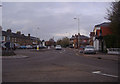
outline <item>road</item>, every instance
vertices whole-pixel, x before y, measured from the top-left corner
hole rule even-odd
[[[33,50],[17,50],[14,52],[18,55],[20,55],[29,56],[26,58],[4,58],[2,59],[3,63],[3,74],[2,76],[3,82],[117,82],[118,80],[118,61],[108,60],[100,59],[84,56],[83,54],[79,54],[75,49],[63,48],[62,50],[48,49],[44,49],[39,51]]]

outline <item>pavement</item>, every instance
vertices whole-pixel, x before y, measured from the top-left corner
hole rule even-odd
[[[29,58],[29,56],[21,55],[22,54],[17,54],[17,55],[5,56],[0,56],[0,60],[2,58]],[[32,49],[29,51],[39,52],[43,51],[41,52],[46,51],[50,49],[43,49],[35,50],[37,49]]]
[[[0,56],[0,59],[5,58],[28,58],[30,56],[19,55],[15,55],[13,56]]]
[[[91,57],[99,59],[103,59],[107,60],[118,61],[120,58],[118,55],[109,55],[107,54],[103,55],[99,54],[93,55],[88,55],[84,54],[84,56]]]
[[[115,55],[109,54],[98,52],[95,54],[87,54],[79,53],[78,49],[73,49],[76,53],[76,55],[81,56],[82,55],[86,57],[90,57],[100,59],[109,60],[116,61],[120,60],[120,56],[119,55]]]

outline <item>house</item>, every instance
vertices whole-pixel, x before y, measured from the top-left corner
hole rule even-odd
[[[89,37],[83,35],[78,34],[78,35],[76,34],[74,36],[73,34],[71,38],[70,39],[70,44],[72,44],[74,48],[78,48],[78,46],[81,47],[81,46],[86,47],[84,46],[89,45]],[[78,36],[79,35],[79,45],[78,44]]]
[[[55,43],[54,38],[50,38],[49,41],[45,41],[45,45],[48,46],[55,46],[56,45],[56,41]]]
[[[90,43],[89,44],[93,46],[93,37],[95,36],[95,32],[90,32]]]
[[[105,22],[97,25],[95,25],[93,32],[94,32],[94,36],[92,36],[93,40],[93,45],[97,51],[104,51],[106,47],[105,42],[103,39],[103,37],[107,35],[111,35],[112,33],[110,29],[109,23],[110,24],[109,22]]]
[[[20,31],[18,31],[15,33],[13,33],[11,29],[6,30],[8,31],[2,31],[2,42],[10,42],[15,43],[21,45],[32,45],[39,44],[40,43],[40,39],[35,37],[30,36],[30,34],[27,35],[29,36],[25,36],[23,33],[22,35]]]

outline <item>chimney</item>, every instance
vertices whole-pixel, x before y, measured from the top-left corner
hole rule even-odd
[[[21,32],[19,31],[16,32],[18,33],[16,34],[21,35]]]
[[[30,34],[28,34],[28,37],[30,37]]]
[[[11,29],[7,29],[7,32],[10,33],[11,33]]]
[[[80,33],[77,34],[80,36]]]

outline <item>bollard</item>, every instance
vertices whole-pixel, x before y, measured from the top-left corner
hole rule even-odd
[[[37,50],[39,50],[39,45],[37,45]]]
[[[48,49],[50,49],[50,46],[48,46]]]

